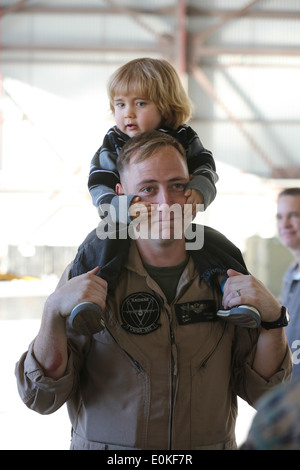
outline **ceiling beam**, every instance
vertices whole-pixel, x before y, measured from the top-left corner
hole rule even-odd
[[[124,6],[122,6],[114,0],[103,0],[116,14],[120,14],[125,15],[129,17],[140,27],[152,35],[152,37],[156,39],[158,43],[161,42],[166,43],[170,46],[169,38],[164,35],[159,34],[155,29],[150,26],[149,22],[144,20],[142,17],[142,13],[137,12],[137,10]]]
[[[267,154],[261,147],[257,142],[255,138],[245,129],[241,120],[237,118],[218,95],[215,91],[213,86],[207,77],[199,67],[189,64],[189,71],[192,75],[196,81],[204,90],[223,110],[226,114],[230,122],[234,124],[251,146],[267,167],[272,173],[274,170],[274,166],[271,159]]]
[[[111,45],[105,44],[75,45],[64,45],[46,44],[42,45],[34,44],[8,44],[2,43],[1,48],[2,52],[58,52],[62,53],[83,52],[97,53],[102,52],[146,52],[148,53],[153,52],[162,54],[171,52],[166,42],[164,51],[161,44],[148,44],[142,45],[138,43],[130,44],[121,44]],[[226,55],[259,56],[287,56],[292,57],[300,56],[300,47],[272,47],[258,46],[254,47],[244,46],[227,46],[223,44],[216,46],[198,46],[194,43],[193,50],[192,62],[197,63],[201,57],[210,57]]]
[[[203,42],[221,28],[228,23],[247,14],[247,13],[253,6],[262,0],[252,0],[242,8],[234,10],[230,10],[227,14],[220,18],[218,22],[208,27],[200,32],[196,36],[199,41]]]
[[[0,19],[5,15],[15,13],[19,11],[21,11],[24,6],[29,0],[20,0],[18,1],[12,5],[8,5],[10,6],[0,8]]]
[[[271,178],[278,179],[296,179],[300,178],[300,166],[296,166],[292,167],[274,167],[271,173]]]
[[[300,56],[300,47],[288,47],[276,46],[272,47],[260,46],[258,45],[254,47],[244,46],[232,46],[223,44],[221,45],[215,46],[197,45],[197,42],[193,42],[193,62],[197,62],[202,57],[211,57],[223,55],[262,56]]]
[[[38,5],[29,5],[25,6],[19,6],[19,8],[7,7],[2,7],[0,11],[3,15],[16,12],[23,15],[27,14],[30,15],[34,14],[53,15],[61,14],[72,15],[110,15],[121,14],[121,8],[123,11],[125,7],[116,8],[116,6],[101,7],[85,6],[66,6],[64,5],[60,6]],[[134,8],[126,7],[127,14],[149,15],[160,16],[167,16],[174,15],[176,11],[175,7],[155,8],[152,9],[148,8]],[[29,0],[22,0],[23,4]]]
[[[299,10],[284,10],[256,9],[247,11],[243,16],[247,18],[258,19],[277,19],[281,20],[288,19],[300,19],[300,14]],[[187,15],[193,17],[219,17],[224,18],[229,14],[231,10],[226,9],[221,9],[213,8],[209,9],[194,7],[187,7]]]
[[[154,45],[128,44],[120,44],[112,46],[108,45],[93,44],[80,46],[81,45],[63,45],[47,44],[41,45],[35,43],[31,44],[1,44],[1,52],[37,52],[74,53],[97,53],[114,52],[118,53],[131,52],[145,52],[149,53],[153,52],[158,53],[158,52],[162,53],[162,49],[161,45],[153,44]]]
[[[25,5],[29,0],[22,0],[22,2],[18,2],[14,5],[0,8],[0,16],[11,13],[26,14],[34,14],[55,15],[59,14],[72,15],[112,15],[117,14],[116,9],[111,7],[81,6],[69,6],[63,5],[59,6],[39,5]],[[247,18],[261,19],[300,19],[300,14],[299,10],[286,10],[257,9],[247,11],[243,16]],[[204,8],[193,6],[187,6],[187,17],[212,17],[222,18],[237,10],[232,10],[216,8]],[[153,8],[127,8],[128,12],[133,12],[140,15],[150,16],[172,16],[176,14],[176,6]]]
[[[178,0],[177,15],[177,25],[176,46],[176,50],[175,54],[177,62],[177,69],[182,80],[184,83],[185,79],[187,70],[186,71],[187,61],[187,32],[186,28],[187,24],[186,9],[186,0]]]

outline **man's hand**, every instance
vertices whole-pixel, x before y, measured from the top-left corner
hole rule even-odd
[[[281,305],[274,295],[264,286],[264,284],[252,275],[244,275],[232,269],[228,269],[227,274],[229,277],[226,282],[224,289],[223,300],[224,309],[229,309],[238,305],[250,305],[257,308],[261,315],[262,320],[268,322],[275,321],[280,317],[281,309]]]
[[[96,267],[88,272],[72,278],[66,283],[60,287],[57,288],[54,292],[47,300],[48,307],[51,306],[51,310],[55,311],[60,314],[60,316],[65,317],[69,316],[73,308],[78,304],[82,302],[92,302],[98,305],[103,311],[105,307],[107,292],[107,282],[96,274],[99,272],[100,267]]]
[[[132,200],[129,209],[129,214],[132,220],[133,220],[138,217],[139,217],[139,221],[144,221],[148,220],[148,216],[150,215],[151,211],[151,202],[141,202],[141,197],[137,196],[135,196]]]

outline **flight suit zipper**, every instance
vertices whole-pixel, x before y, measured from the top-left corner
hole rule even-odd
[[[165,304],[166,311],[169,319],[170,325],[169,329],[170,333],[171,355],[170,359],[171,363],[170,386],[170,410],[169,433],[169,450],[173,449],[172,448],[173,419],[174,410],[176,390],[177,384],[178,364],[177,351],[177,347],[175,341],[174,332],[172,327],[171,316],[169,310],[169,306]]]

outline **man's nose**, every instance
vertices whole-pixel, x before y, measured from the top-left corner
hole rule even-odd
[[[290,224],[291,222],[289,217],[287,216],[283,216],[279,222],[279,225],[282,227],[286,227],[290,226]]]
[[[163,188],[159,191],[157,203],[160,204],[164,204],[171,205],[172,203],[168,190],[164,188]]]

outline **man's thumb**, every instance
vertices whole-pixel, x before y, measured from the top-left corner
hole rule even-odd
[[[241,275],[243,274],[239,272],[234,270],[235,269],[228,269],[227,271],[227,275],[230,277]]]
[[[88,272],[93,274],[97,274],[99,272],[100,268],[101,267],[97,266],[96,267],[89,271]]]

